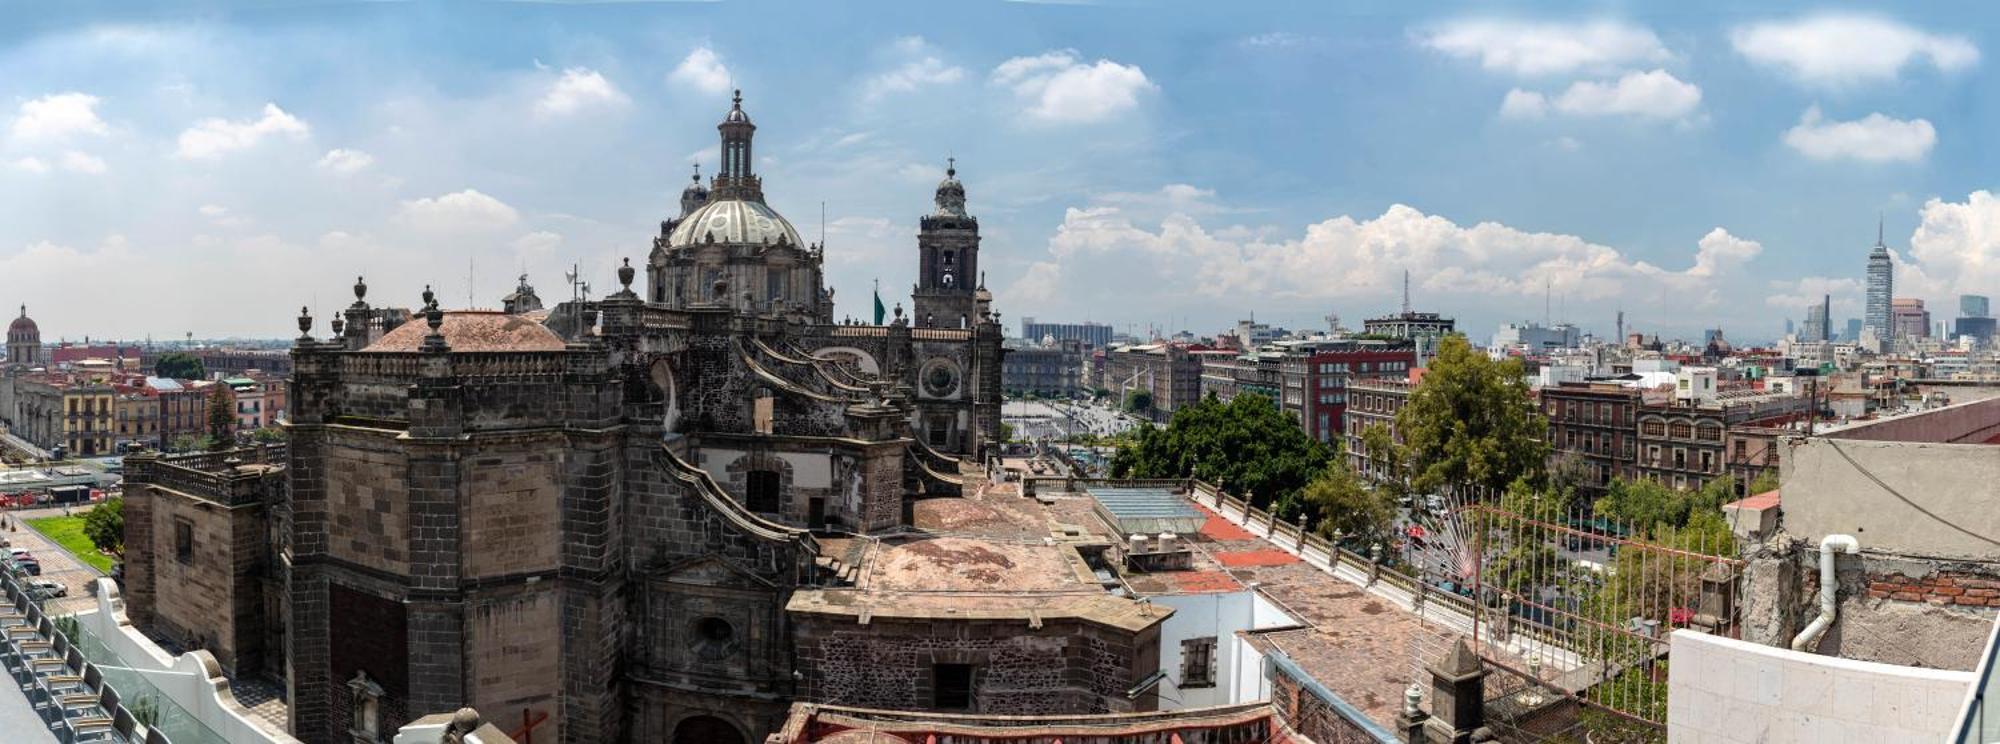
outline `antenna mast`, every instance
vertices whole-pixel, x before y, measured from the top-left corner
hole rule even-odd
[[[1411,311],[1409,273],[1406,268],[1403,273],[1402,312],[1407,316]]]

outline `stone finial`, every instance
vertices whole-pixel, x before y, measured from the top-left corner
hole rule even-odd
[[[1404,716],[1412,718],[1418,717],[1421,713],[1422,687],[1414,681],[1404,689],[1402,712]]]
[[[427,309],[436,304],[435,295],[430,285],[428,283],[425,287],[421,296],[423,301],[423,307]]]
[[[899,300],[894,306],[893,311],[893,316],[897,322],[902,322],[904,312]]]
[[[462,744],[472,740],[468,737],[484,724],[481,717],[474,708],[464,707],[454,713],[451,720],[441,735],[440,744]]]
[[[1456,676],[1462,676],[1478,673],[1482,668],[1482,662],[1480,658],[1463,637],[1459,637],[1451,649],[1436,668],[1440,671]]]
[[[297,320],[302,339],[310,339],[310,332],[313,322],[307,307],[303,306]]]
[[[362,276],[357,276],[353,289],[357,303],[364,301],[367,290],[367,286]]]
[[[340,316],[336,315],[330,320],[332,333],[335,337],[339,337],[343,335],[345,325],[344,321]]]
[[[622,286],[629,292],[630,288],[635,276],[635,270],[631,267],[629,257],[623,259],[623,264],[618,270],[617,275]]]

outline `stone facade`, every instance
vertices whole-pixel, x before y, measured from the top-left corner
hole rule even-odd
[[[1158,624],[1134,630],[1077,619],[1051,619],[1037,626],[1013,620],[954,619],[947,617],[903,618],[876,617],[864,625],[847,616],[797,613],[795,636],[803,699],[836,700],[846,705],[891,710],[942,710],[991,715],[1043,715],[1117,713],[1151,710],[1158,704],[1154,690],[1129,699],[1125,693],[1158,667]],[[946,664],[968,667],[970,685],[965,707],[944,703],[938,696],[947,693],[938,676]]]
[[[126,458],[125,513],[127,553],[124,595],[131,621],[156,636],[172,640],[182,647],[208,649],[230,675],[282,678],[281,619],[274,615],[279,586],[269,579],[272,533],[269,511],[283,494],[283,447],[266,448],[176,456],[141,453]]]
[[[493,721],[538,720],[533,739],[570,742],[749,742],[778,727],[800,692],[788,600],[799,588],[839,584],[842,567],[810,530],[869,532],[901,528],[910,494],[951,493],[962,484],[957,456],[980,456],[997,439],[1002,347],[998,316],[977,292],[965,327],[927,327],[902,316],[887,326],[835,325],[819,272],[820,253],[762,202],[761,179],[750,170],[751,125],[738,100],[721,127],[725,165],[708,188],[691,187],[643,266],[649,286],[633,287],[639,267],[620,268],[620,289],[597,301],[576,300],[545,310],[444,312],[428,292],[417,316],[369,305],[364,281],[327,340],[316,337],[306,316],[294,350],[287,493],[274,509],[293,732],[306,742],[352,742],[360,730],[392,731],[420,713],[471,706]],[[1130,641],[1091,652],[1130,660]]]

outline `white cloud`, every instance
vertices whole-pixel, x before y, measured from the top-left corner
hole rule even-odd
[[[1420,45],[1456,58],[1477,59],[1483,69],[1525,77],[1583,72],[1607,73],[1632,64],[1658,64],[1672,57],[1653,31],[1617,21],[1605,20],[1580,23],[1537,22],[1485,19],[1458,21],[1418,36]]]
[[[1764,296],[1766,305],[1780,310],[1786,316],[1798,312],[1801,308],[1815,307],[1824,300],[1831,300],[1835,309],[1859,308],[1863,290],[1861,281],[1854,278],[1836,278],[1820,276],[1813,276],[1792,280],[1773,280],[1769,282],[1770,291]],[[1836,317],[1841,313],[1835,310]]]
[[[207,204],[198,208],[198,213],[205,217],[213,224],[220,227],[231,228],[241,227],[248,224],[249,220],[240,216],[233,215],[228,208],[213,204]]]
[[[559,234],[548,231],[535,231],[521,236],[513,241],[512,246],[517,253],[528,254],[541,254],[550,252],[563,244],[563,237]]]
[[[365,151],[343,148],[336,148],[326,152],[316,165],[320,168],[343,175],[355,173],[368,167],[374,163],[374,157]]]
[[[863,98],[868,101],[875,101],[892,94],[911,92],[925,86],[955,83],[964,78],[965,72],[962,68],[945,63],[921,37],[903,37],[894,43],[893,48],[898,55],[910,58],[894,68],[867,80],[863,87]]]
[[[1101,59],[1093,63],[1083,63],[1074,50],[1061,50],[1030,57],[1016,57],[1001,63],[992,73],[992,82],[1011,89],[1031,120],[1050,123],[1086,123],[1102,121],[1137,107],[1142,95],[1159,90],[1139,67]]]
[[[110,130],[94,109],[101,100],[95,96],[79,92],[67,92],[45,96],[22,103],[10,129],[12,136],[21,141],[58,140],[77,134],[104,135]]]
[[[1549,107],[1547,99],[1542,93],[1515,88],[1510,90],[1503,99],[1499,114],[1504,118],[1519,119],[1534,119],[1546,116]]]
[[[421,229],[448,231],[469,231],[494,229],[511,225],[519,221],[519,214],[514,208],[495,198],[473,189],[433,197],[404,201],[398,218],[404,222]]]
[[[47,173],[50,169],[49,165],[40,158],[29,156],[17,159],[8,165],[14,169],[25,172],[38,174]]]
[[[1837,86],[1894,80],[1906,66],[1927,62],[1941,72],[1954,72],[1976,64],[1980,55],[1977,47],[1968,37],[1929,33],[1886,18],[1847,14],[1821,14],[1790,20],[1753,23],[1733,28],[1730,39],[1736,51],[1755,63],[1777,69],[1806,85]]]
[[[1141,219],[1125,206],[1099,199],[1090,205],[1070,208],[1050,241],[1046,258],[1031,263],[1008,290],[1018,302],[1084,296],[1106,276],[1120,276],[1119,285],[1136,293],[1127,301],[1172,306],[1185,302],[1239,303],[1250,297],[1273,307],[1323,307],[1333,303],[1395,296],[1405,268],[1433,293],[1492,298],[1503,308],[1541,299],[1545,281],[1575,302],[1647,302],[1689,310],[1724,308],[1724,284],[1742,277],[1741,267],[1762,252],[1762,245],[1716,227],[1697,241],[1686,269],[1669,269],[1576,236],[1523,231],[1500,223],[1461,225],[1398,203],[1371,220],[1340,216],[1306,226],[1303,234],[1262,226],[1211,228],[1187,210],[1172,211],[1157,220]],[[1204,202],[1208,197],[1189,194],[1183,198]]]
[[[77,151],[66,151],[61,158],[60,163],[63,168],[71,172],[96,175],[105,173],[108,169],[108,165],[102,158],[88,153]]]
[[[1899,265],[1896,277],[1898,296],[1922,296],[1925,289],[1935,293],[1930,295],[1940,301],[1947,300],[1946,294],[1991,294],[1995,287],[2000,287],[2000,195],[1982,190],[1971,192],[1963,202],[1949,202],[1933,197],[1920,208],[1920,224],[1910,239],[1909,260],[1929,281],[1929,287],[1904,270],[1909,265]]]
[[[1786,145],[1808,157],[1819,160],[1851,159],[1867,162],[1911,162],[1923,159],[1936,143],[1936,132],[1931,123],[1924,119],[1898,120],[1876,112],[1855,121],[1831,121],[1824,118],[1816,104],[1804,111],[1798,124],[1785,132],[1782,139]]]
[[[598,72],[588,68],[576,67],[566,69],[535,104],[535,112],[541,116],[563,116],[594,108],[618,108],[630,103],[630,98]]]
[[[1502,104],[1500,115],[1511,118],[1537,118],[1551,112],[1574,116],[1628,116],[1657,119],[1682,119],[1693,113],[1701,101],[1702,93],[1698,86],[1680,80],[1662,69],[1643,72],[1629,72],[1611,82],[1584,80],[1573,83],[1561,94],[1551,98],[1538,93],[1518,89],[1510,90]]]
[[[1693,266],[1685,272],[1688,276],[1702,278],[1713,277],[1740,266],[1760,253],[1762,249],[1758,242],[1735,237],[1722,228],[1717,227],[1698,241],[1698,248]]]
[[[714,51],[705,45],[692,50],[668,76],[668,81],[688,86],[703,93],[716,95],[729,91],[732,83],[731,73]]]
[[[184,159],[210,159],[228,153],[253,147],[266,137],[283,135],[295,139],[303,139],[310,131],[305,122],[284,111],[273,103],[267,103],[262,110],[262,116],[255,120],[231,121],[217,117],[202,120],[179,135],[177,156]]]

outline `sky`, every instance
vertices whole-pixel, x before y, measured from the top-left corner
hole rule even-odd
[[[981,225],[984,280],[1010,327],[1021,317],[1212,333],[1246,318],[1302,329],[1396,311],[1406,270],[1415,309],[1450,314],[1477,340],[1504,322],[1552,317],[1607,335],[1620,308],[1632,329],[1688,338],[1719,326],[1734,340],[1771,339],[1826,293],[1837,323],[1860,314],[1864,265],[1879,222],[1898,263],[1897,295],[1925,299],[1939,321],[1955,316],[1958,293],[2000,294],[1999,97],[2000,10],[1973,3],[1903,5],[1434,3],[965,2],[961,3],[264,3],[140,9],[110,3],[10,4],[0,35],[0,307],[25,303],[46,338],[291,337],[302,305],[324,325],[365,275],[371,303],[415,306],[426,283],[450,306],[494,307],[523,272],[546,300],[568,299],[573,264],[598,296],[615,288],[619,260],[643,261],[696,163],[714,172],[717,123],[741,87],[769,202],[811,240],[823,234],[837,316],[866,316],[877,281],[886,303],[907,302],[916,264],[915,231],[951,156]]]

